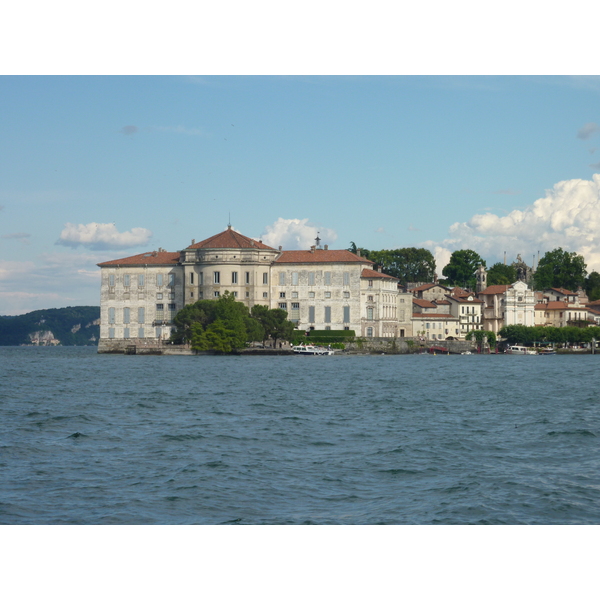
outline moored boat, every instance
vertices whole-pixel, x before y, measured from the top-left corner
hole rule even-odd
[[[301,344],[297,346],[292,346],[292,351],[297,354],[310,355],[333,355],[334,351],[330,348],[319,346]]]
[[[506,354],[523,355],[537,355],[538,353],[536,350],[525,346],[513,345],[515,346],[509,346],[506,350]]]

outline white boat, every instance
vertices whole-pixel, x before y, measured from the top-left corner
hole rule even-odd
[[[507,354],[524,355],[537,355],[538,353],[536,350],[525,346],[513,345],[515,346],[509,346],[506,351]]]
[[[327,348],[319,346],[301,344],[297,346],[292,346],[292,351],[297,354],[310,355],[333,355],[335,351],[330,348]]]

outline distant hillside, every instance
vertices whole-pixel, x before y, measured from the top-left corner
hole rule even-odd
[[[100,306],[78,306],[54,309],[37,310],[20,316],[0,316],[0,346],[29,345],[55,345],[72,346],[97,345],[99,336]]]

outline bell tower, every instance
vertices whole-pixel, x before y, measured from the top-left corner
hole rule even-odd
[[[476,292],[479,293],[486,289],[487,285],[487,273],[485,268],[481,263],[477,269],[475,274],[477,283],[476,288]]]

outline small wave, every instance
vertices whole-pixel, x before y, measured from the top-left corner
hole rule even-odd
[[[587,429],[577,429],[579,430],[565,431],[552,431],[547,434],[551,436],[562,435],[574,435],[589,436],[596,437],[596,435],[591,431]]]
[[[413,475],[418,474],[421,472],[417,470],[407,469],[382,469],[384,470],[379,470],[380,473],[383,473],[391,475]]]
[[[198,434],[179,434],[175,435],[165,434],[161,437],[165,440],[170,441],[182,441],[195,440],[204,439],[205,436]]]
[[[79,432],[75,432],[67,437],[67,439],[71,438],[75,438],[75,439],[83,437],[88,437],[88,436]]]

